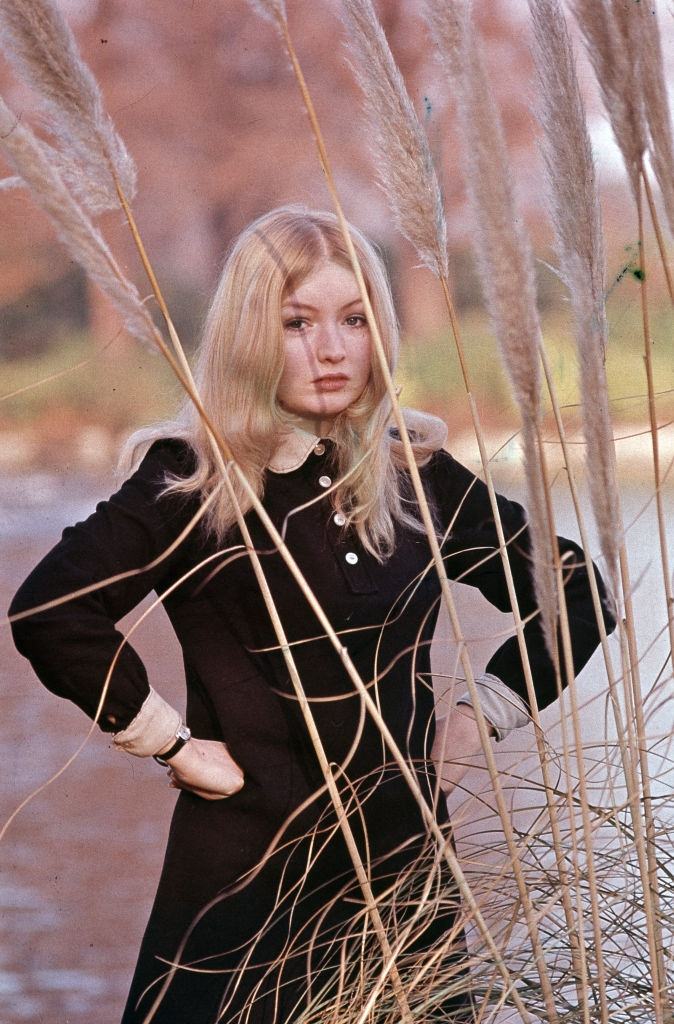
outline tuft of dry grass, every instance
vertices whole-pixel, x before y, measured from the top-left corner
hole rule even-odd
[[[61,240],[76,261],[80,263],[96,284],[106,293],[120,313],[126,328],[133,337],[154,348],[156,344],[158,332],[134,285],[125,277],[105,241],[71,193],[50,158],[50,152],[26,125],[22,124],[0,98],[0,149],[23,181],[31,190],[36,201],[52,221]]]
[[[117,182],[129,199],[136,193],[136,172],[133,160],[105,110],[99,86],[89,68],[83,61],[73,34],[54,0],[0,0],[0,38],[6,55],[16,72],[36,93],[45,126],[54,144],[52,156],[63,179],[81,204],[94,214],[118,207]]]
[[[615,470],[614,444],[605,365],[607,333],[605,302],[605,261],[600,206],[596,186],[596,173],[570,38],[558,0],[528,0],[534,32],[534,55],[539,86],[537,111],[543,130],[541,148],[545,165],[550,210],[559,262],[558,272],[568,289],[575,317],[577,350],[580,364],[580,386],[590,492],[602,550],[611,578],[614,594],[618,591],[617,571],[620,533],[616,528],[615,517],[620,505]]]
[[[603,100],[616,140],[621,151],[635,198],[639,187],[639,177],[647,142],[643,94],[637,62],[629,44],[629,10],[634,4],[626,4],[621,0],[572,0],[572,7],[600,88]]]
[[[627,21],[628,37],[633,58],[638,64],[639,81],[643,96],[643,106],[649,132],[651,161],[661,192],[670,230],[674,236],[674,141],[657,12],[656,6],[645,3],[631,4]]]
[[[446,225],[441,193],[426,136],[420,124],[401,75],[393,59],[385,36],[370,0],[343,0],[344,20],[348,35],[348,49],[355,75],[362,92],[369,137],[375,158],[376,173],[394,216],[396,226],[415,248],[423,264],[441,279],[448,277]]]
[[[465,152],[464,174],[474,228],[472,242],[487,309],[522,418],[524,449],[536,590],[549,649],[556,650],[557,597],[553,571],[554,557],[546,508],[545,487],[537,438],[540,424],[540,329],[536,300],[535,275],[530,247],[522,219],[518,216],[503,132],[470,14],[470,6],[463,0],[450,5],[427,0],[424,14],[441,59],[447,70],[456,99]]]

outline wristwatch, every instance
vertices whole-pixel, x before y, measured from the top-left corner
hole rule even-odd
[[[175,734],[175,741],[171,747],[161,755],[158,754],[152,755],[154,760],[159,764],[163,766],[168,766],[169,760],[173,757],[184,747],[191,737],[191,730],[185,724],[181,723]]]

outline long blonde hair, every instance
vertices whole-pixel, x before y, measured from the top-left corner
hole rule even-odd
[[[352,269],[336,216],[298,206],[284,206],[265,214],[249,225],[236,239],[227,258],[205,322],[195,370],[196,384],[206,411],[258,495],[263,496],[265,471],[279,437],[293,419],[278,405],[276,394],[284,363],[284,342],[281,314],[282,301],[290,289],[298,287],[322,262],[331,261]],[[419,532],[424,529],[416,516],[405,508],[411,497],[401,491],[400,469],[405,463],[401,442],[388,429],[391,411],[381,368],[374,358],[370,379],[360,398],[337,417],[332,428],[339,477],[349,475],[331,494],[332,502],[355,528],[364,547],[382,562],[393,552],[396,520]],[[207,497],[221,481],[205,428],[191,401],[186,399],[176,419],[138,431],[128,440],[122,459],[127,469],[157,438],[182,437],[194,449],[196,469],[189,477],[167,479],[167,490]],[[386,271],[374,247],[357,229],[349,227],[392,374],[395,369],[399,345],[398,325]],[[413,446],[416,462],[422,465],[443,442],[447,428],[438,418],[406,409],[406,421],[414,431]],[[223,487],[209,508],[205,523],[221,542],[235,521],[235,509]],[[232,484],[244,514],[251,502],[233,474]]]

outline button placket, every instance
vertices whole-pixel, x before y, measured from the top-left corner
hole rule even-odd
[[[345,531],[341,528],[346,524],[346,516],[340,512],[332,512],[327,521],[326,534],[336,560],[349,591],[354,594],[373,594],[378,592],[378,588],[373,579],[365,552],[362,551],[358,537],[353,528]]]

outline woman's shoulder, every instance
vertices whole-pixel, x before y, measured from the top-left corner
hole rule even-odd
[[[442,451],[447,439],[448,429],[446,423],[439,417],[412,408],[404,408],[402,411],[406,429],[413,449],[415,460],[419,466],[424,466],[437,457],[437,453]],[[406,465],[406,460],[398,426],[390,426],[389,431],[392,441],[392,453],[395,460],[401,467]]]
[[[120,462],[120,474],[127,478],[132,473],[134,477],[162,483],[173,478],[177,479],[190,476],[195,472],[197,465],[197,457],[194,449],[186,438],[178,436],[166,436],[157,438],[138,447],[135,452],[124,453]]]

